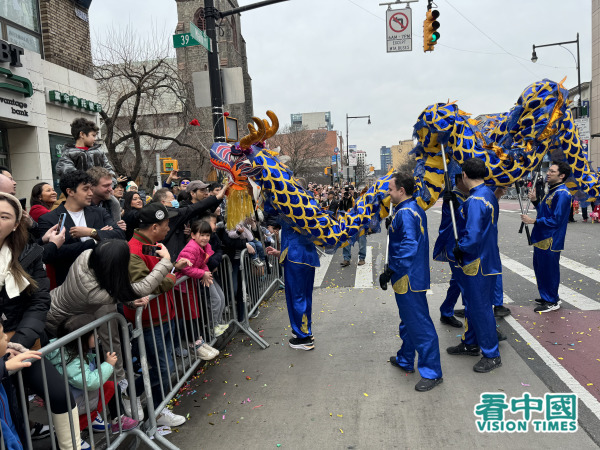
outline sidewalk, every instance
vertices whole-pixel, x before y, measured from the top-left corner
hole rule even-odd
[[[571,448],[584,449],[598,448],[581,428],[575,433],[478,433],[473,412],[482,392],[505,393],[508,398],[521,396],[527,391],[534,397],[542,397],[548,389],[508,343],[501,343],[502,367],[488,374],[477,374],[471,369],[478,357],[450,357],[444,349],[458,342],[461,330],[440,325],[438,309],[447,285],[434,285],[428,299],[440,341],[444,383],[430,392],[418,393],[413,387],[420,378],[418,373],[407,375],[389,364],[389,357],[395,354],[401,342],[398,336],[398,312],[391,289],[319,289],[314,292],[313,315],[314,351],[292,350],[287,344],[290,334],[283,290],[276,293],[250,325],[272,345],[264,351],[240,333],[204,374],[193,380],[174,411],[180,414],[190,413],[190,421],[166,438],[182,449],[242,449],[282,448],[295,449],[330,448],[334,449],[409,448]]]

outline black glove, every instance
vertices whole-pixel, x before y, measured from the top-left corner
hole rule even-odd
[[[456,212],[460,206],[457,197],[455,193],[451,191],[445,190],[442,199],[443,197],[443,202],[447,204],[451,202],[452,202],[454,211]]]
[[[384,272],[380,274],[379,278],[380,286],[382,290],[387,290],[387,286],[391,279],[392,272],[389,268],[387,264],[386,264]]]
[[[390,215],[385,219],[385,223],[386,229],[389,229],[389,227],[391,224],[392,220],[392,216]]]
[[[456,262],[457,262],[461,265],[463,265],[464,258],[464,254],[462,250],[457,246],[455,246],[453,250],[453,252]]]

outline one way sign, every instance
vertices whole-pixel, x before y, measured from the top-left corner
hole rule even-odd
[[[386,12],[387,53],[392,52],[412,51],[412,10],[408,7],[407,9],[395,10],[388,9]]]

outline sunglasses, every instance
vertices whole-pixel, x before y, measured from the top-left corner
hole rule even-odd
[[[183,181],[179,184],[182,185],[187,185],[191,182],[187,181]]]

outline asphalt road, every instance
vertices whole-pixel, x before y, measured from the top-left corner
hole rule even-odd
[[[501,344],[503,366],[490,374],[475,374],[471,368],[476,359],[450,357],[443,349],[458,342],[461,330],[441,325],[438,312],[449,280],[449,268],[445,263],[431,262],[430,311],[439,336],[445,382],[429,393],[416,393],[413,388],[419,376],[400,373],[386,362],[399,346],[397,309],[391,291],[381,291],[376,280],[385,260],[385,233],[368,237],[367,265],[356,267],[358,248],[354,246],[352,266],[341,268],[342,253],[321,257],[322,267],[317,273],[313,307],[314,352],[303,352],[288,348],[289,326],[282,290],[260,308],[260,318],[251,321],[251,326],[271,344],[264,351],[241,333],[228,345],[221,357],[196,376],[182,393],[176,413],[190,413],[190,421],[167,437],[181,448],[289,448],[499,448],[597,448],[600,442],[600,325],[600,270],[599,247],[600,224],[570,223],[561,263],[561,297],[564,301],[560,310],[542,315],[533,313],[534,299],[538,296],[532,269],[532,249],[527,244],[525,234],[518,234],[519,214],[517,201],[500,201],[500,249],[503,261],[505,304],[512,309],[512,316],[499,321],[499,326],[509,339]],[[579,429],[577,433],[477,433],[473,409],[482,392],[505,392],[509,398],[529,391],[534,397],[553,392],[579,394]],[[432,248],[441,216],[439,204],[427,211],[430,242]]]

